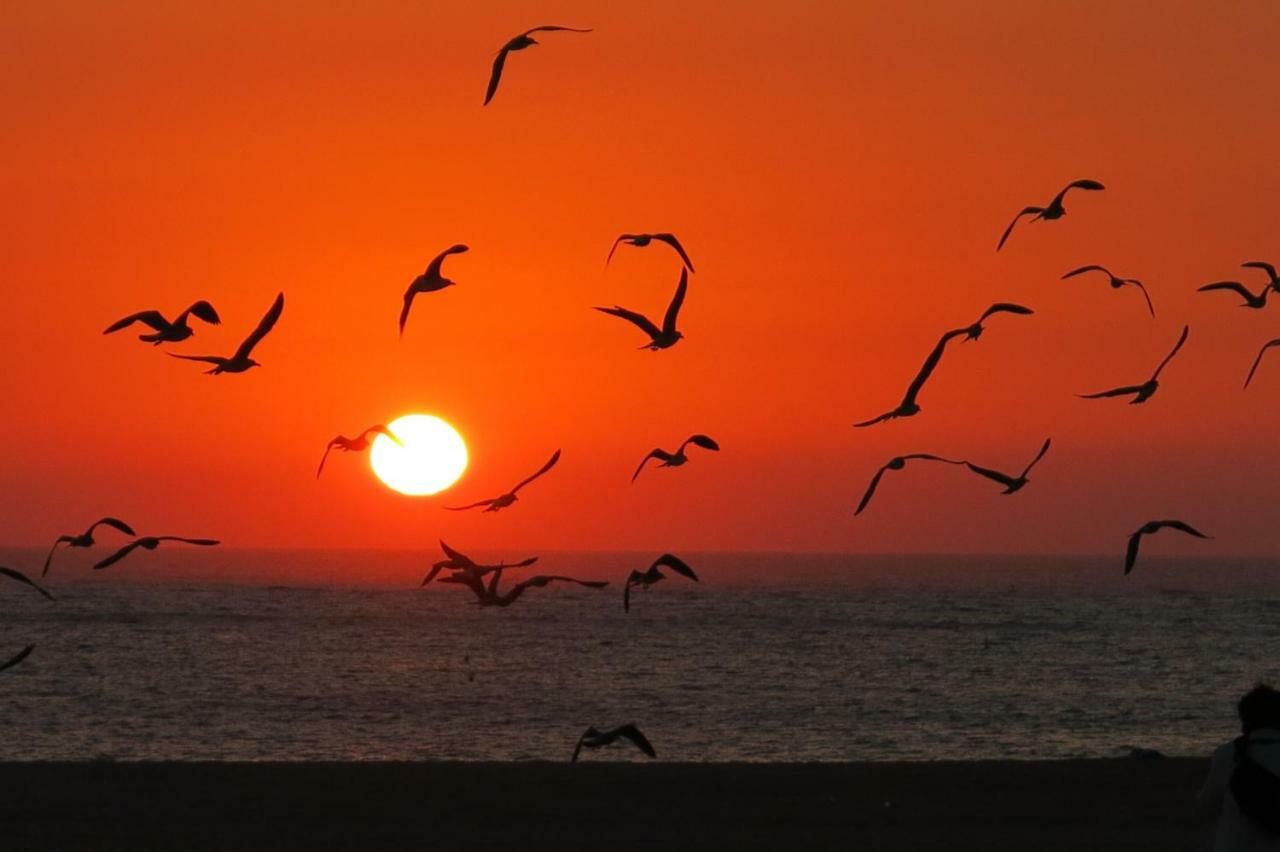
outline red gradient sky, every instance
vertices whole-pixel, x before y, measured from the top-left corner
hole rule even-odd
[[[0,452],[0,543],[38,545],[111,512],[148,531],[211,535],[237,546],[414,547],[445,539],[495,548],[805,550],[869,552],[1112,552],[1145,519],[1181,516],[1216,536],[1215,542],[1161,542],[1162,553],[1274,554],[1280,489],[1280,354],[1244,393],[1240,384],[1260,344],[1280,334],[1280,305],[1253,312],[1195,286],[1228,277],[1261,284],[1240,262],[1279,259],[1280,79],[1267,46],[1280,42],[1274,3],[1115,3],[605,3],[47,2],[0,9],[0,209],[5,446]],[[318,483],[313,469],[328,438],[418,410],[450,419],[469,441],[473,466],[447,497],[407,499],[377,483],[363,457],[335,457]],[[229,353],[281,289],[289,300],[281,322],[256,353],[263,369],[215,378],[103,327],[129,312],[213,300],[225,322],[171,351]],[[617,303],[659,314],[679,274],[669,251],[621,249],[606,274],[602,264],[614,235],[635,229],[676,231],[697,263],[682,320],[687,339],[669,352],[639,352],[637,332],[589,307]],[[922,396],[922,415],[858,431],[850,424],[893,407],[938,335],[1005,299],[1035,307],[1034,318],[997,317],[981,342],[951,349]],[[874,469],[897,453],[929,450],[1016,472],[1049,435],[1055,446],[1017,497],[956,470],[919,468],[886,480],[877,501],[856,521],[851,512]],[[402,290],[435,253],[458,241],[473,249],[445,267],[459,287],[420,299],[403,341],[394,332]],[[596,28],[587,36],[553,34],[513,59],[494,103],[480,107],[492,55],[510,35],[543,22]],[[1013,213],[1084,176],[1105,182],[1107,192],[1070,196],[1066,219],[1020,227],[999,255],[993,246]],[[1074,394],[1142,380],[1167,351],[1186,322],[1192,335],[1152,402],[1082,401]],[[564,460],[515,507],[495,515],[445,513],[442,502],[494,496],[534,469],[558,446]],[[717,437],[725,451],[627,482],[641,456],[698,430]],[[1146,281],[1159,314],[1151,321],[1137,294],[1059,275],[1093,261]]]

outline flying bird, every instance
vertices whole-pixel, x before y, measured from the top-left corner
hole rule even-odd
[[[639,348],[655,351],[671,347],[683,338],[683,334],[676,330],[677,317],[686,296],[688,268],[682,268],[679,282],[665,315],[661,330],[644,315],[618,306],[612,308],[594,307],[598,311],[627,320],[637,326],[651,338],[651,342]]]
[[[399,320],[399,330],[402,337],[415,296],[420,293],[435,292],[457,284],[441,275],[442,262],[449,256],[469,251],[469,246],[462,244],[455,244],[438,255],[430,262],[425,271],[411,282],[403,297],[403,305]]]
[[[627,739],[643,752],[651,758],[656,758],[656,752],[651,744],[642,732],[634,724],[630,723],[607,731],[601,731],[593,727],[588,727],[582,735],[576,745],[571,758],[571,763],[576,763],[582,748],[596,748],[609,745],[620,739]]]
[[[517,492],[521,489],[547,472],[557,463],[560,457],[561,450],[557,449],[550,459],[535,473],[522,481],[509,491],[495,498],[480,501],[460,507],[444,507],[451,511],[461,511],[484,506],[486,512],[494,512],[510,506],[518,500]]]
[[[41,586],[26,576],[23,572],[0,565],[0,576],[5,576],[15,581],[30,587],[49,600],[56,600],[53,595]]]
[[[319,478],[329,454],[334,449],[350,452],[362,452],[368,449],[372,441],[370,434],[383,434],[398,445],[403,446],[401,441],[385,424],[376,424],[361,432],[356,438],[349,438],[339,435],[332,439],[328,444],[318,468],[316,476]]]
[[[1269,348],[1280,345],[1280,338],[1266,342],[1260,350],[1249,372],[1244,384],[1244,388],[1248,387],[1264,355]]]
[[[869,420],[854,424],[857,428],[866,427],[890,419],[913,416],[922,410],[917,401],[920,391],[937,366],[949,341],[958,336],[968,334],[969,329],[956,329],[944,333],[926,359],[920,370],[909,386],[900,404],[894,409]]]
[[[615,241],[606,259],[606,268],[619,244],[623,243],[638,247],[645,247],[655,240],[666,244],[676,251],[685,266],[692,272],[696,271],[687,253],[677,238],[672,233],[655,233],[651,234],[621,234]]]
[[[665,567],[695,582],[699,582],[697,575],[684,561],[670,553],[666,553],[657,558],[645,571],[632,570],[624,584],[624,612],[629,612],[630,590],[634,586],[646,589],[667,578],[661,569]]]
[[[1242,284],[1235,281],[1221,281],[1197,287],[1197,292],[1231,291],[1240,295],[1244,300],[1239,306],[1254,309],[1264,308],[1272,288],[1270,284],[1266,285],[1259,294],[1255,295]]]
[[[174,321],[170,322],[157,310],[142,311],[125,317],[114,323],[104,330],[103,335],[110,334],[123,329],[139,321],[153,329],[153,333],[139,335],[139,340],[157,345],[169,342],[179,342],[191,337],[194,333],[188,323],[188,318],[193,315],[209,324],[220,324],[220,319],[215,309],[208,301],[201,300],[194,303],[178,315]]]
[[[1139,385],[1121,387],[1097,393],[1078,395],[1082,398],[1091,399],[1129,395],[1135,395],[1129,404],[1136,404],[1143,403],[1153,395],[1158,388],[1158,378],[1161,372],[1177,353],[1186,341],[1190,327],[1185,325],[1178,340],[1173,349],[1160,364],[1147,382]]]
[[[699,447],[712,451],[719,451],[720,447],[717,442],[708,436],[701,434],[695,434],[686,439],[679,447],[675,453],[669,453],[660,448],[655,448],[646,455],[636,470],[631,481],[634,482],[649,460],[658,459],[660,463],[657,467],[678,467],[683,465],[689,460],[684,449],[691,443]]]
[[[1242,268],[1254,268],[1262,271],[1270,277],[1268,285],[1271,290],[1280,292],[1280,275],[1277,275],[1277,270],[1272,264],[1260,261],[1251,261],[1242,264]]]
[[[28,645],[14,656],[0,663],[0,672],[13,667],[22,662],[31,654],[35,647],[34,645]]]
[[[1094,264],[1081,267],[1068,272],[1062,276],[1061,281],[1089,272],[1100,272],[1107,276],[1112,289],[1119,289],[1125,286],[1134,286],[1140,290],[1143,295],[1152,317],[1155,317],[1154,308],[1146,288],[1139,279],[1119,278],[1104,266]]]
[[[163,542],[178,542],[201,546],[214,546],[221,543],[217,540],[180,537],[176,536],[146,536],[137,538],[111,555],[100,561],[92,567],[96,570],[104,569],[123,559],[136,549],[155,550]]]
[[[284,305],[284,293],[280,292],[272,305],[254,330],[242,343],[231,357],[208,356],[194,356],[169,353],[171,357],[208,363],[215,365],[206,374],[215,375],[223,373],[242,373],[253,367],[262,366],[258,362],[249,357],[253,349],[273,328],[281,315]]]
[[[1125,560],[1124,574],[1128,575],[1134,567],[1138,553],[1141,540],[1143,536],[1156,533],[1163,528],[1171,528],[1199,538],[1206,539],[1211,538],[1182,521],[1178,520],[1159,520],[1157,521],[1149,521],[1132,534],[1129,538]]]
[[[1012,494],[1022,489],[1029,481],[1028,475],[1033,467],[1041,460],[1050,447],[1051,440],[1047,438],[1039,452],[1018,476],[1013,476],[997,471],[979,466],[969,462],[965,463],[971,471],[1005,486],[1005,490],[1001,493],[1007,495]]]
[[[109,526],[129,536],[136,536],[135,531],[126,523],[118,519],[110,517],[104,517],[91,525],[82,535],[63,535],[58,537],[49,551],[42,573],[42,577],[48,574],[53,556],[57,547],[61,544],[76,548],[89,548],[95,544],[94,533],[98,526],[104,525]]]
[[[895,457],[881,467],[873,477],[857,508],[854,512],[855,516],[859,514],[866,508],[879,485],[881,479],[885,472],[891,470],[898,471],[904,469],[908,460],[932,460],[954,465],[961,465],[966,463],[926,453],[916,453]]]
[[[538,561],[538,557],[531,557],[515,563],[508,563],[502,562],[490,565],[479,564],[464,554],[452,548],[440,539],[440,545],[447,558],[434,563],[421,584],[426,587],[442,570],[451,570],[457,572],[468,572],[480,577],[500,569],[526,567],[534,564]]]
[[[478,604],[482,606],[508,607],[528,589],[544,587],[554,582],[572,582],[589,588],[598,589],[608,586],[608,582],[600,581],[586,581],[571,577],[556,575],[536,575],[514,585],[505,593],[498,593],[498,587],[504,568],[494,568],[488,587],[484,585],[480,576],[474,572],[462,571],[440,579],[440,582],[465,585],[474,593]]]
[[[966,336],[966,342],[979,339],[985,329],[983,324],[989,317],[1001,313],[1009,313],[1019,315],[1031,315],[1035,312],[1027,307],[1012,303],[996,303],[987,308],[976,322],[963,329]]]
[[[531,37],[531,33],[549,31],[559,31],[579,33],[590,33],[592,29],[581,29],[562,26],[546,25],[533,28],[522,33],[509,40],[499,51],[494,61],[483,105],[487,105],[496,93],[503,71],[508,54],[513,51],[522,50],[539,43]]]
[[[1054,197],[1047,207],[1026,206],[1015,217],[1002,236],[997,247],[997,252],[1004,245],[1018,221],[1025,215],[1034,215],[1030,221],[1058,219],[1065,215],[1066,211],[1062,201],[1070,189],[1080,189],[1094,191],[1099,191],[1106,188],[1100,182],[1086,179],[1072,182]]]

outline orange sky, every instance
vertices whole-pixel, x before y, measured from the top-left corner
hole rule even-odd
[[[38,545],[110,512],[147,531],[214,535],[235,546],[416,547],[444,538],[477,548],[822,550],[880,552],[1119,552],[1125,535],[1150,517],[1181,516],[1216,536],[1214,543],[1162,542],[1163,553],[1267,554],[1278,548],[1280,354],[1244,393],[1239,386],[1259,345],[1280,333],[1280,306],[1249,312],[1195,286],[1228,277],[1261,283],[1240,261],[1278,261],[1280,82],[1269,47],[1280,39],[1274,3],[808,3],[662,4],[369,2],[96,3],[47,1],[0,9],[0,265],[7,446],[0,453],[0,543]],[[335,457],[318,483],[314,464],[331,436],[416,410],[445,416],[467,437],[473,465],[446,501],[495,496],[563,446],[563,462],[514,508],[492,516],[444,513],[440,498],[406,499],[377,483],[363,457]],[[203,296],[225,319],[170,352],[231,351],[281,289],[289,300],[280,324],[255,354],[265,368],[217,379],[103,327],[135,309],[174,311]],[[681,322],[687,338],[669,352],[637,352],[638,332],[589,308],[613,302],[660,314],[679,273],[669,251],[621,249],[607,273],[601,267],[614,235],[627,230],[674,230],[698,264]],[[856,522],[851,512],[873,470],[898,452],[937,451],[1016,472],[1049,435],[1055,446],[1016,498],[974,477],[924,467],[890,479]],[[893,407],[938,335],[1001,299],[1029,304],[1036,316],[995,318],[982,342],[950,350],[922,397],[922,415],[858,431],[849,425]],[[420,298],[403,342],[394,333],[402,291],[433,254],[458,241],[473,249],[445,265],[458,287]],[[543,22],[595,27],[591,35],[552,34],[511,60],[495,102],[480,108],[491,56],[510,35]],[[1107,192],[1070,196],[1062,221],[1020,226],[1000,255],[993,246],[1013,213],[1084,176],[1105,182]],[[1145,379],[1187,322],[1191,338],[1150,404],[1079,400],[1073,395]],[[698,430],[717,437],[725,451],[627,483],[641,456]],[[1093,261],[1146,281],[1159,315],[1149,320],[1137,294],[1058,275]]]

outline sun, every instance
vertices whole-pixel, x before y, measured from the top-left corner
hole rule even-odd
[[[370,466],[382,482],[395,491],[412,496],[433,495],[448,488],[455,483],[466,469],[468,462],[467,448],[460,434],[449,423],[437,417],[423,414],[411,414],[399,418],[387,425],[404,446],[397,444],[380,433],[373,442],[370,453]]]

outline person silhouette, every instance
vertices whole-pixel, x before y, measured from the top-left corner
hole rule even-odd
[[[1206,849],[1216,852],[1277,852],[1280,848],[1280,692],[1265,684],[1258,684],[1238,701],[1237,709],[1243,731],[1240,737],[1217,748],[1212,755],[1209,773],[1198,795],[1201,804],[1209,815],[1216,818],[1216,825]]]

